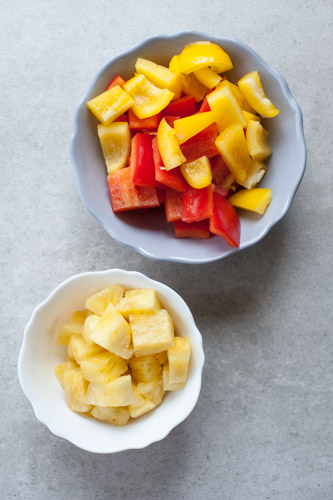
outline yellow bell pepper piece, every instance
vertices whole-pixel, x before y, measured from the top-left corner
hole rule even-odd
[[[179,54],[178,56],[177,54],[173,56],[169,63],[169,69],[172,73],[176,74],[180,74],[181,73],[179,63]]]
[[[267,166],[263,162],[255,160],[252,160],[249,168],[246,173],[246,177],[244,181],[238,181],[239,184],[244,187],[248,189],[251,189],[261,181],[266,172],[267,168]]]
[[[244,128],[246,125],[246,120],[240,107],[232,93],[228,87],[220,87],[212,92],[207,96],[207,100],[211,109],[211,110],[215,112],[217,117],[216,121],[219,133],[225,129],[231,125],[235,123],[240,123]]]
[[[180,75],[172,72],[167,68],[163,66],[157,64],[153,62],[142,58],[138,58],[135,65],[136,72],[139,74],[143,74],[150,82],[160,88],[165,88],[169,90],[174,93],[174,99],[180,98],[181,92],[181,86]]]
[[[260,122],[261,118],[261,117],[252,113],[248,112],[244,110],[243,111],[244,118],[245,118],[247,123],[246,126],[246,128],[250,120],[252,120]]]
[[[271,149],[268,142],[268,132],[264,128],[258,121],[251,120],[248,122],[247,129],[246,138],[249,151],[250,154],[253,159],[262,161],[269,157],[272,153]]]
[[[233,206],[261,214],[264,214],[265,211],[272,198],[271,190],[264,188],[253,188],[255,189],[243,190],[239,191],[229,197],[228,200]]]
[[[138,118],[142,119],[150,117],[158,113],[167,106],[174,97],[174,93],[166,89],[161,89],[150,83],[143,74],[139,74],[126,82],[123,87],[128,94],[134,99],[134,103],[132,107],[133,111]]]
[[[212,174],[209,159],[205,156],[203,156],[191,162],[185,163],[180,167],[181,172],[183,176],[190,186],[196,189],[200,189],[206,187],[210,185],[212,181]]]
[[[124,113],[134,104],[134,100],[118,85],[88,101],[86,104],[99,121],[105,124],[109,123],[117,118]]]
[[[163,118],[160,123],[158,129],[157,136],[157,140],[158,148],[160,153],[166,170],[170,170],[186,162],[186,157],[182,153],[177,139],[175,130],[166,122],[165,118]]]
[[[179,58],[180,71],[183,73],[188,74],[201,69],[209,67],[218,73],[224,72],[232,69],[233,65],[230,58],[226,52],[218,45],[208,41],[198,41],[185,46],[182,52],[180,53]]]
[[[194,74],[190,74],[186,75],[181,73],[179,63],[179,55],[174,55],[169,64],[169,70],[175,74],[180,75],[181,89],[186,95],[193,96],[195,97],[196,102],[202,101],[206,94],[208,90],[195,76]]]
[[[126,166],[129,157],[131,144],[131,136],[129,126],[127,122],[114,122],[108,125],[98,125],[98,133],[107,169],[108,174],[113,174],[118,170]]]
[[[211,89],[217,85],[222,79],[222,77],[218,74],[209,68],[207,67],[208,68],[203,68],[194,72],[195,77],[206,87],[209,89]]]
[[[275,108],[273,104],[267,97],[263,88],[260,78],[259,74],[256,70],[252,72],[248,73],[238,81],[238,85],[246,99],[256,112],[260,114],[261,116],[269,118],[276,116],[279,112],[279,110]]]
[[[248,149],[243,129],[241,124],[237,123],[228,127],[222,132],[220,134],[216,140],[215,143],[223,159],[227,165],[230,171],[238,183],[245,181],[247,172],[251,165],[251,158]]]
[[[216,88],[223,88],[228,87],[231,92],[234,96],[240,107],[243,111],[247,111],[251,113],[255,113],[254,109],[251,107],[245,98],[241,91],[239,87],[228,80],[224,80],[218,84]]]
[[[214,112],[210,111],[209,112],[199,113],[183,118],[174,121],[174,128],[178,141],[180,145],[216,121],[216,116]]]

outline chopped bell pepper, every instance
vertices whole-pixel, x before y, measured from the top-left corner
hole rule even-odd
[[[196,102],[202,101],[208,90],[195,76],[194,74],[185,74],[181,73],[181,80],[182,90],[186,95],[194,97]]]
[[[152,84],[143,74],[140,74],[127,81],[123,89],[133,98],[134,102],[132,108],[137,117],[141,119],[147,118],[157,114],[168,105],[174,96],[174,93],[166,89],[161,89]]]
[[[249,121],[252,120],[260,122],[261,121],[261,117],[252,113],[248,112],[244,110],[243,109],[243,114],[245,119],[247,123],[245,128],[247,128]]]
[[[213,123],[207,127],[197,134],[189,139],[180,146],[181,151],[187,159],[188,162],[194,161],[202,156],[206,156],[210,158],[218,154],[219,153],[217,148],[215,142],[218,136],[217,124]]]
[[[194,96],[185,96],[177,100],[172,101],[162,112],[162,116],[177,116],[181,118],[195,114],[196,109],[195,104],[195,100]]]
[[[231,92],[235,98],[239,105],[242,110],[245,111],[252,113],[255,113],[254,109],[251,107],[245,98],[241,91],[239,87],[228,80],[227,79],[222,81],[217,85],[217,89],[221,88],[225,88],[227,87]]]
[[[107,125],[100,124],[97,128],[102,150],[106,165],[108,174],[112,174],[118,170],[126,166],[130,154],[131,142],[131,137],[129,127],[127,122],[114,122]]]
[[[245,180],[240,182],[241,181],[237,182],[242,186],[248,189],[251,189],[261,181],[266,172],[267,168],[266,164],[261,161],[259,161],[252,159],[251,164],[248,170],[247,171]]]
[[[186,187],[186,183],[180,171],[179,167],[173,169],[169,171],[166,171],[164,166],[163,161],[158,148],[157,137],[154,137],[152,142],[154,163],[155,165],[155,179],[160,183],[177,191],[181,192],[185,191]]]
[[[209,160],[206,155],[199,158],[191,162],[184,163],[180,168],[182,174],[190,186],[196,189],[204,188],[210,185],[212,180],[212,174]]]
[[[169,126],[173,128],[174,128],[174,122],[179,119],[181,118],[178,116],[165,116],[165,119]]]
[[[181,85],[180,76],[170,71],[170,69],[163,66],[157,64],[153,62],[142,58],[138,58],[135,65],[136,72],[139,74],[143,74],[150,82],[159,88],[167,89],[174,93],[174,99],[179,99],[181,92]]]
[[[194,115],[179,119],[174,122],[174,127],[178,141],[180,145],[187,141],[189,139],[197,134],[201,131],[206,128],[213,123],[216,119],[216,114],[212,111],[204,113],[198,113]]]
[[[172,222],[177,220],[181,220],[182,214],[182,197],[183,197],[182,193],[175,191],[171,189],[167,189],[165,193],[165,213],[167,222]]]
[[[223,159],[237,182],[241,182],[245,180],[247,171],[250,167],[251,163],[251,158],[248,149],[243,129],[241,124],[237,123],[226,128],[218,137],[216,141],[216,145]]]
[[[174,231],[175,237],[180,238],[187,238],[206,239],[210,239],[209,220],[204,220],[197,222],[187,223],[180,220],[174,222]]]
[[[207,100],[211,109],[216,115],[216,121],[218,128],[219,132],[221,132],[225,129],[231,125],[235,123],[241,123],[242,127],[246,127],[246,120],[239,105],[237,101],[231,92],[227,87],[220,87],[211,93],[207,96]]]
[[[218,73],[224,72],[232,69],[233,67],[231,60],[227,53],[218,45],[208,41],[199,41],[186,45],[179,56],[179,66],[182,73],[188,74],[201,69],[209,67]]]
[[[211,232],[225,239],[229,246],[234,247],[239,247],[240,241],[240,223],[239,218],[235,209],[225,198],[222,194],[217,191],[213,192],[213,213],[210,219],[209,227]]]
[[[217,185],[219,188],[219,192],[223,194],[224,198],[228,196],[230,189],[235,180],[234,176],[231,173],[229,169],[220,154],[210,159],[212,175],[212,181],[216,189]]]
[[[140,130],[157,130],[161,117],[160,113],[144,119],[139,119],[135,114],[132,109],[129,109],[128,112],[129,127],[130,129],[135,131]]]
[[[267,97],[261,82],[259,74],[256,70],[252,72],[248,73],[238,81],[238,85],[241,91],[248,102],[253,109],[263,117],[270,118],[275,116],[280,112]]]
[[[155,180],[155,166],[153,156],[152,142],[153,136],[143,133],[137,133],[132,139],[131,162],[130,160],[131,177],[132,181],[135,185],[153,187],[163,187],[160,183]]]
[[[179,74],[181,73],[179,63],[179,55],[175,54],[171,59],[169,63],[169,70],[175,74]]]
[[[214,187],[211,183],[209,186],[202,189],[195,189],[188,185],[186,190],[183,194],[182,203],[182,220],[185,222],[189,222],[200,221],[211,217],[213,212],[213,195]]]
[[[119,170],[112,175],[108,175],[107,179],[108,183],[112,208],[115,213],[129,210],[151,208],[160,206],[157,194],[155,188],[138,186],[134,185],[131,179],[131,173],[130,168],[127,167]]]
[[[268,133],[261,124],[260,122],[252,120],[248,121],[247,129],[246,138],[249,151],[250,155],[255,160],[263,161],[264,160],[271,156],[272,152],[268,142]]]
[[[130,108],[134,103],[134,101],[127,92],[122,89],[118,84],[107,91],[90,100],[86,104],[87,106],[101,123],[107,124],[114,120]]]
[[[128,117],[126,113],[124,114],[123,114],[118,117],[113,121],[115,122],[127,122],[128,124]]]
[[[222,77],[214,71],[207,67],[201,69],[194,72],[195,77],[206,87],[210,89],[214,88],[222,79]]]
[[[120,75],[116,75],[111,81],[108,85],[105,90],[107,91],[108,90],[112,88],[117,85],[121,86],[119,87],[123,87],[123,86],[126,82]]]
[[[170,170],[180,165],[186,161],[185,157],[182,153],[179,145],[177,139],[175,130],[166,122],[165,118],[163,118],[160,123],[158,129],[157,136],[158,148],[160,152],[166,170]]]
[[[236,207],[240,208],[260,214],[264,214],[265,211],[272,198],[271,190],[264,188],[256,188],[252,189],[246,189],[238,191],[236,193],[229,197],[230,204]]]
[[[207,95],[203,100],[199,110],[198,113],[201,113],[211,111],[211,109],[208,102],[207,97]]]

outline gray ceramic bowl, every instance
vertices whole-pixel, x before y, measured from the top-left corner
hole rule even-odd
[[[97,121],[85,105],[86,101],[101,93],[112,78],[119,73],[126,79],[134,75],[134,63],[139,56],[167,66],[173,54],[179,53],[186,44],[199,40],[209,40],[222,46],[232,59],[235,69],[228,73],[228,78],[234,82],[249,71],[258,70],[266,92],[280,112],[276,118],[264,120],[264,125],[270,134],[270,144],[274,153],[268,163],[268,171],[260,185],[271,189],[273,197],[272,201],[263,216],[244,212],[240,212],[241,228],[240,250],[246,248],[261,240],[268,232],[287,212],[304,173],[306,162],[306,149],[303,130],[301,110],[292,95],[284,78],[248,46],[238,41],[222,37],[215,37],[201,32],[187,31],[171,35],[164,35],[148,38],[144,42],[112,59],[103,66],[94,79],[79,105],[75,115],[74,128],[71,144],[71,155],[78,191],[85,206],[115,240],[148,257],[161,260],[189,263],[206,263],[221,259],[239,250],[231,249],[223,239],[216,236],[208,240],[176,239],[173,235],[173,225],[165,222],[163,209],[154,209],[143,215],[139,213],[131,212],[115,215],[111,208],[106,177],[106,170],[96,130]]]

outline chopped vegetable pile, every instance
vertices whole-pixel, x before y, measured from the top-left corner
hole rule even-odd
[[[144,211],[164,204],[166,220],[174,225],[175,236],[208,239],[212,233],[221,236],[232,247],[240,247],[240,222],[235,207],[263,214],[272,198],[271,190],[256,187],[264,176],[267,168],[264,162],[272,153],[268,140],[268,133],[261,123],[261,118],[271,118],[280,113],[266,95],[257,71],[249,72],[235,84],[229,81],[225,73],[234,68],[230,56],[219,46],[209,41],[198,41],[185,46],[181,53],[172,57],[168,68],[139,57],[135,65],[135,76],[126,82],[120,75],[116,75],[103,93],[87,102],[87,106],[99,120],[98,133],[107,169],[107,177],[112,207],[114,213],[137,209]]]

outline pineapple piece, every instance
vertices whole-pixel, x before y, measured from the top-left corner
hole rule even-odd
[[[69,408],[74,411],[79,412],[87,412],[91,410],[92,406],[85,403],[84,398],[85,400],[86,393],[88,386],[88,382],[84,380],[80,369],[73,370],[68,370],[64,372],[64,385],[66,396],[66,401]]]
[[[132,376],[136,381],[141,382],[149,382],[161,375],[162,371],[161,367],[157,359],[152,355],[147,355],[149,356],[135,357],[131,358],[129,365],[131,370]]]
[[[163,383],[162,376],[149,382],[140,382],[137,386],[137,390],[139,394],[146,398],[153,403],[155,407],[160,404],[164,396],[165,392],[163,388]]]
[[[162,351],[162,352],[155,354],[154,357],[156,358],[160,365],[165,365],[163,364],[167,363],[167,351]]]
[[[155,407],[154,403],[139,393],[135,384],[132,385],[133,389],[134,401],[128,407],[130,414],[131,418],[136,418],[150,411],[155,408]]]
[[[79,366],[76,362],[66,361],[66,362],[56,365],[54,369],[54,372],[58,379],[61,385],[64,387],[64,372],[68,370],[71,370],[79,368]]]
[[[67,353],[70,358],[74,358],[77,363],[80,364],[82,360],[95,355],[103,351],[103,350],[100,346],[96,345],[89,346],[82,337],[79,337],[73,334],[68,344]]]
[[[115,407],[122,406],[126,406],[132,403],[134,400],[133,392],[130,375],[124,375],[106,384],[90,383],[87,390],[85,401],[88,404],[105,407],[111,406]]]
[[[140,356],[158,353],[165,350],[174,345],[174,327],[172,319],[169,314],[164,308],[155,313],[145,314],[131,314],[129,319],[132,331],[133,344],[134,348],[134,355],[138,357]]]
[[[130,417],[130,413],[128,407],[105,407],[95,406],[91,412],[92,416],[100,420],[108,422],[113,424],[119,426],[125,425],[128,421]]]
[[[85,307],[92,312],[97,315],[103,315],[106,311],[107,306],[111,303],[115,306],[123,296],[125,289],[122,285],[112,285],[96,293],[91,296],[86,300]]]
[[[166,391],[170,391],[183,390],[185,386],[186,382],[182,382],[171,384],[169,380],[169,368],[168,364],[165,364],[163,370],[163,389]]]
[[[89,346],[95,345],[91,339],[90,336],[93,331],[95,327],[95,325],[99,318],[100,317],[95,314],[90,314],[85,320],[82,332],[82,337]]]
[[[125,297],[120,300],[116,307],[119,313],[120,313],[127,319],[129,316],[129,314],[148,313],[152,313],[156,312],[161,309],[161,305],[158,298],[157,294],[155,290],[147,289],[136,289],[132,290],[125,291]]]
[[[187,378],[189,360],[191,351],[189,339],[181,337],[174,337],[174,346],[168,349],[167,353],[168,359],[169,371],[169,375],[168,379],[170,384],[173,384],[185,382]]]
[[[83,325],[87,316],[86,311],[79,310],[74,312],[69,322],[67,323],[61,328],[57,338],[57,345],[67,345],[70,339],[73,334],[82,335]]]
[[[99,317],[98,321],[94,325],[94,329],[90,334],[90,339],[98,345],[103,347],[109,351],[125,359],[128,359],[132,356],[133,352],[130,347],[131,337],[130,326],[120,313],[112,307],[112,310],[108,310],[102,317]]]
[[[120,357],[110,352],[103,352],[97,355],[81,361],[81,370],[84,378],[90,382],[104,384],[106,384],[116,379],[126,372],[128,369],[127,363]]]

